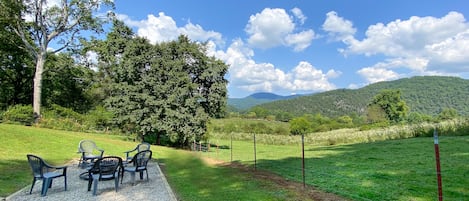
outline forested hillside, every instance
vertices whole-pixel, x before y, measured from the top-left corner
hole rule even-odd
[[[399,89],[402,93],[402,98],[409,107],[410,112],[416,112],[431,115],[435,115],[445,108],[452,108],[457,110],[460,115],[469,116],[469,80],[456,77],[434,76],[418,76],[416,77],[399,79],[399,80],[375,83],[359,89],[339,89],[302,97],[286,100],[276,101],[259,105],[261,107],[270,111],[278,111],[290,113],[296,116],[304,114],[315,114],[319,113],[325,116],[332,117],[355,114],[360,115],[364,114],[366,106],[375,95],[382,90],[387,89]]]
[[[245,110],[257,105],[274,101],[279,100],[285,100],[290,99],[301,96],[300,95],[282,96],[271,93],[256,93],[243,98],[228,98],[227,103],[230,107],[229,111]]]

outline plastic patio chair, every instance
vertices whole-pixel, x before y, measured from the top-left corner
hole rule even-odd
[[[42,185],[41,196],[46,196],[48,189],[52,187],[52,179],[60,177],[64,177],[65,191],[67,191],[67,166],[54,166],[50,165],[44,161],[41,157],[30,154],[27,154],[27,158],[33,172],[33,180],[30,192],[31,195],[33,188],[35,184],[38,179],[42,180],[43,184]]]
[[[139,144],[132,150],[124,152],[126,154],[125,158],[125,162],[127,162],[131,161],[133,157],[132,153],[136,153],[135,154],[142,151],[146,150],[150,150],[150,146],[151,146],[150,144],[146,142],[143,142]]]
[[[95,142],[91,140],[81,140],[79,143],[78,149],[78,153],[81,153],[81,157],[78,164],[79,167],[85,167],[89,164],[93,164],[94,161],[98,159],[103,157],[104,151],[104,150],[98,147],[97,146]]]
[[[110,180],[114,179],[116,193],[118,189],[118,182],[122,169],[122,158],[115,156],[107,156],[96,160],[92,167],[88,170],[88,191],[92,190],[91,189],[91,185],[93,184],[93,195],[96,195],[98,183],[100,181]]]
[[[147,176],[147,180],[149,179],[148,174],[147,165],[152,156],[152,151],[150,150],[144,150],[136,154],[128,164],[128,165],[124,167],[124,171],[122,175],[121,182],[122,184],[123,177],[125,172],[129,172],[131,175],[131,181],[133,186],[135,183],[135,176],[136,172],[140,172],[140,178],[142,181],[143,177],[143,172],[145,171]]]

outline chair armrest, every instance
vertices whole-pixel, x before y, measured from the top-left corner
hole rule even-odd
[[[44,161],[44,166],[46,167],[48,172],[50,172],[50,170],[63,170],[63,175],[66,175],[66,173],[68,166],[57,166],[51,165],[45,162]]]
[[[96,149],[100,152],[100,156],[103,157],[104,151],[103,149],[99,148]]]
[[[126,151],[123,153],[128,153],[133,152],[137,150],[137,147],[132,150]]]

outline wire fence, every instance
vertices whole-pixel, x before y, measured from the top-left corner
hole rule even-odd
[[[354,200],[469,200],[469,136],[459,137],[440,137],[440,147],[439,160],[441,164],[441,186],[438,186],[437,177],[435,151],[432,138],[426,137],[370,143],[327,146],[314,145],[300,136],[295,136],[296,143],[288,145],[272,145],[260,143],[266,140],[252,133],[252,140],[213,139],[208,143],[194,143],[192,149],[199,152],[203,156],[227,162],[245,164],[256,170],[266,170],[279,175],[289,180],[301,182],[306,186],[310,186]]]

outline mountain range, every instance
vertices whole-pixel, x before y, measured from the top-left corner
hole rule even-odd
[[[281,100],[285,100],[295,98],[303,95],[297,95],[283,96],[272,93],[262,92],[259,93],[255,93],[243,98],[229,98],[228,101],[228,106],[229,106],[235,110],[241,111],[246,110],[254,106],[274,101]]]
[[[401,91],[401,99],[405,101],[411,112],[416,112],[424,114],[433,115],[437,114],[446,108],[452,108],[457,110],[460,115],[469,116],[469,80],[457,77],[441,76],[418,76],[414,77],[398,79],[398,80],[374,83],[358,89],[338,89],[314,94],[289,96],[283,96],[267,93],[257,93],[241,99],[228,99],[228,105],[239,110],[246,110],[254,106],[261,107],[271,111],[287,112],[297,116],[307,113],[312,114],[320,113],[325,116],[334,117],[353,114],[362,115],[365,111],[372,98],[381,91],[387,89]]]

